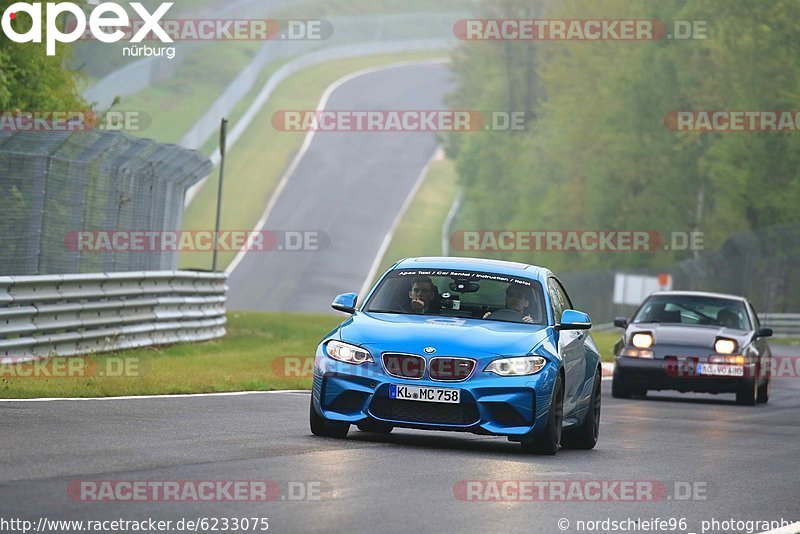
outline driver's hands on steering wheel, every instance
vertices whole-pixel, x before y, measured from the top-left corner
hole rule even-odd
[[[531,324],[535,322],[534,321],[533,318],[529,315],[525,315],[527,316],[522,317],[522,322]],[[484,319],[489,319],[492,314],[492,312],[486,312],[483,316]],[[512,311],[517,311],[515,310],[509,310]]]

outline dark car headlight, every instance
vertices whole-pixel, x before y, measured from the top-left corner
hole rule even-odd
[[[339,341],[333,340],[327,343],[326,350],[327,354],[332,358],[338,361],[358,365],[368,362],[372,363],[374,361],[370,353],[366,350],[357,346]]]
[[[517,357],[503,358],[492,361],[484,370],[486,372],[491,372],[501,376],[522,376],[535,374],[541,370],[548,361],[540,356],[525,356],[523,357]]]

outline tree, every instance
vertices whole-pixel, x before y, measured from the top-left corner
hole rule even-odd
[[[0,111],[17,111],[82,110],[88,107],[78,93],[79,74],[65,67],[72,53],[71,45],[58,43],[56,56],[47,56],[44,43],[15,43],[7,38],[0,31]],[[20,34],[31,26],[32,21],[27,14],[20,13],[11,24]],[[4,12],[8,4],[0,1],[0,12]]]

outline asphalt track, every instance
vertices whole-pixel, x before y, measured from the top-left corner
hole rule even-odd
[[[376,436],[352,429],[345,441],[310,436],[307,420],[309,396],[302,393],[266,393],[238,396],[0,403],[2,415],[0,489],[0,518],[114,520],[268,517],[270,532],[561,532],[556,523],[563,518],[571,522],[566,532],[577,532],[577,520],[687,518],[688,532],[700,532],[701,520],[800,520],[798,450],[800,439],[800,377],[775,380],[770,404],[753,407],[735,406],[731,395],[682,395],[675,393],[651,393],[647,399],[623,401],[610,398],[610,383],[605,381],[600,441],[595,451],[560,451],[556,457],[526,456],[514,444],[498,438],[456,433],[397,430],[389,436]],[[269,502],[85,502],[68,497],[69,482],[86,480],[274,480],[283,497]],[[668,494],[651,501],[572,502],[468,502],[457,499],[454,489],[465,480],[619,480],[656,481]],[[704,493],[701,500],[676,500],[675,482],[689,482]],[[315,500],[288,500],[290,482],[313,492]],[[800,355],[800,350],[777,347],[775,353]]]
[[[289,179],[263,228],[272,231],[314,231],[323,233],[331,239],[325,250],[257,252],[248,253],[231,275],[229,281],[228,308],[235,310],[330,312],[330,303],[337,294],[360,290],[385,237],[425,165],[437,148],[436,138],[431,132],[317,132],[309,148]],[[442,98],[452,87],[447,64],[422,64],[382,70],[354,78],[331,93],[326,110],[425,110],[444,109]]]

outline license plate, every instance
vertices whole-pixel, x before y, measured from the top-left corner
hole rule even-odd
[[[709,376],[723,376],[742,377],[744,373],[744,369],[743,366],[718,364],[698,363],[696,367],[697,374]]]
[[[460,403],[460,389],[452,389],[429,387],[398,385],[391,384],[389,390],[389,398],[414,401],[445,403],[450,403],[455,404]]]

